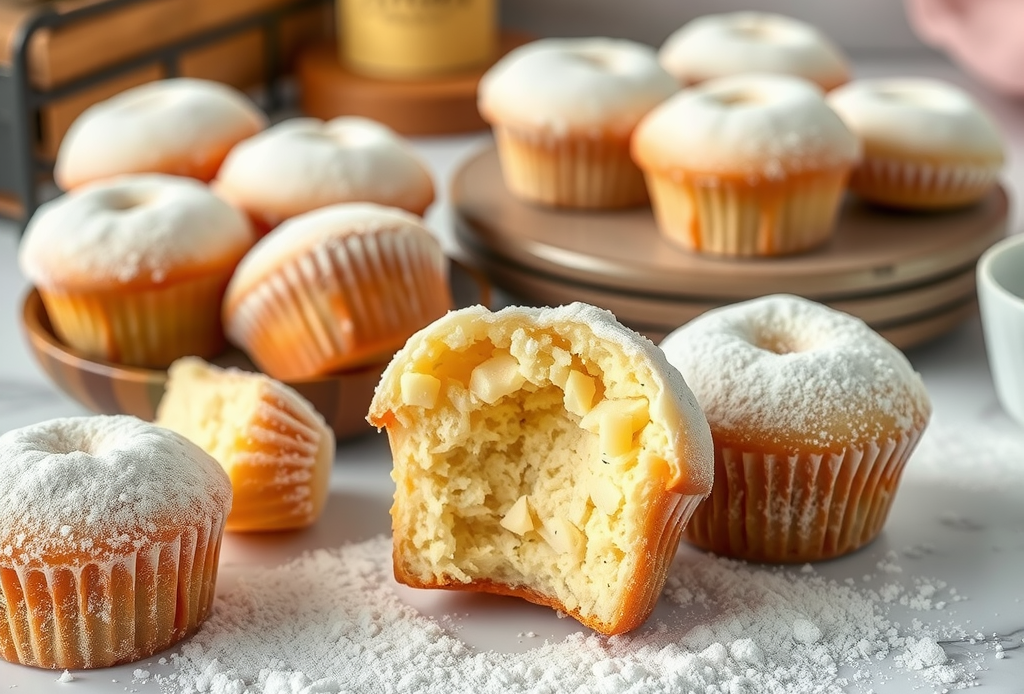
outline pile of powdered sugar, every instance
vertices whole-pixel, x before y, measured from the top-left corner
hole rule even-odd
[[[760,692],[842,692],[854,686],[867,693],[876,681],[864,666],[890,656],[894,668],[924,683],[959,689],[975,682],[968,663],[948,658],[934,633],[919,623],[903,629],[885,616],[885,602],[918,602],[918,608],[933,609],[942,584],[908,589],[892,583],[870,589],[829,580],[811,568],[764,568],[686,551],[673,565],[659,615],[633,634],[608,638],[582,631],[518,654],[475,650],[459,639],[457,628],[448,629],[402,602],[391,576],[391,539],[380,537],[360,543],[311,553],[281,567],[252,570],[220,598],[206,626],[173,658],[178,672],[158,678],[164,691],[188,694],[302,694],[356,692],[596,692],[612,694],[671,691],[732,694]],[[878,564],[882,576],[894,556]]]

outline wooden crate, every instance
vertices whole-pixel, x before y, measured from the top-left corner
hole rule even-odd
[[[119,65],[152,50],[189,41],[191,37],[296,4],[300,0],[147,0],[53,29],[42,29],[34,34],[28,48],[28,77],[32,88],[45,93]],[[263,82],[267,73],[264,32],[257,26],[181,52],[175,65],[180,75],[215,79],[244,89]],[[165,76],[163,66],[152,63],[43,105],[36,115],[38,129],[35,151],[43,159],[52,159],[68,126],[85,108],[124,89]],[[330,2],[283,15],[279,24],[281,57],[286,68],[300,45],[334,33]],[[15,37],[22,24],[38,11],[41,3],[28,0],[0,0],[0,69],[12,63]],[[49,3],[61,13],[97,4],[100,0],[66,0]]]

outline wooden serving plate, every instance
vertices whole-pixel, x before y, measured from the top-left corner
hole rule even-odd
[[[21,318],[31,350],[42,368],[60,389],[92,411],[104,414],[130,414],[148,421],[153,421],[167,381],[167,370],[131,367],[85,357],[63,343],[55,334],[38,291],[33,288],[25,297]],[[339,440],[371,430],[365,418],[374,391],[387,362],[307,380],[286,382],[314,405],[334,431]],[[481,275],[453,261],[451,276],[452,290],[456,305],[460,307],[476,304],[490,305],[490,286]],[[210,361],[221,366],[233,366],[253,371],[257,370],[242,352],[232,349]]]
[[[659,233],[649,206],[620,211],[587,212],[538,206],[517,199],[505,188],[495,148],[489,148],[467,161],[454,175],[452,189],[457,239],[471,254],[483,254],[557,281],[584,285],[611,293],[621,292],[658,297],[674,302],[725,303],[773,293],[791,293],[822,301],[856,298],[902,290],[967,272],[983,251],[1006,234],[1008,203],[1006,192],[999,187],[978,204],[959,210],[928,214],[889,211],[863,204],[849,195],[842,208],[834,237],[826,244],[807,253],[776,258],[738,259],[689,252],[672,244]],[[514,294],[519,288],[507,286]]]

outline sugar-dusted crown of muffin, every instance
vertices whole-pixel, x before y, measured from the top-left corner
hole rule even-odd
[[[904,355],[860,319],[808,300],[788,295],[774,295],[711,310],[672,333],[660,344],[670,361],[682,372],[704,410],[715,434],[737,446],[750,443],[772,446],[786,441],[805,450],[834,450],[880,439],[924,426],[932,411],[925,386]]]
[[[175,531],[168,524],[221,527],[231,505],[231,483],[216,461],[181,435],[128,416],[60,418],[10,431],[0,437],[0,457],[4,462],[4,473],[0,478],[0,505],[4,510],[4,520],[0,524],[0,554],[23,565],[38,566],[50,560],[82,564],[130,554]]]
[[[849,74],[847,61],[836,46],[816,28],[802,21],[774,13],[744,11],[730,13],[706,15],[692,20],[669,36],[659,51],[659,59],[664,68],[684,84],[749,72],[763,72],[795,75],[811,80],[827,90],[846,82]]]
[[[58,152],[54,173],[57,183],[66,190],[90,181],[126,173],[158,172],[193,176],[206,180],[212,177],[229,149],[236,143],[266,128],[267,116],[241,92],[220,82],[191,78],[175,78],[151,82],[126,90],[87,109],[76,119],[64,137]]]
[[[214,186],[218,193],[246,208],[252,208],[267,217],[285,218],[331,204],[349,202],[371,202],[405,209],[421,215],[434,198],[434,189],[429,171],[409,144],[388,127],[369,119],[357,117],[340,117],[326,122],[313,118],[297,118],[284,121],[237,145],[229,154],[219,172]]]
[[[622,39],[598,38],[577,38],[573,39],[542,39],[513,50],[490,69],[481,80],[478,96],[479,109],[487,121],[542,129],[555,133],[628,134],[643,114],[677,90],[679,85],[658,64],[654,50],[642,44]]]
[[[22,271],[35,285],[85,288],[109,285],[158,284],[175,281],[179,272],[190,278],[212,263],[237,262],[255,242],[250,224],[240,212],[210,192],[207,186],[193,179],[159,174],[125,175],[91,183],[41,206],[27,225],[18,255]]]
[[[667,170],[682,166],[692,174],[704,173],[775,179],[797,172],[849,167],[860,158],[860,141],[825,102],[820,89],[802,78],[758,73],[719,78],[683,90],[653,109],[639,124],[633,136],[633,156],[644,169]]]
[[[916,78],[884,78],[856,80],[827,95],[827,101],[853,131],[863,139],[866,151],[872,154],[905,153],[924,158],[945,158],[1001,164],[1004,157],[1003,139],[994,123],[969,94],[954,85],[939,80]]]

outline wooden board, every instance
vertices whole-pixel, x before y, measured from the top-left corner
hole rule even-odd
[[[404,135],[436,135],[469,132],[488,128],[477,110],[476,94],[478,81],[490,65],[448,75],[414,80],[389,80],[353,73],[341,64],[334,43],[322,43],[308,47],[299,55],[296,71],[300,90],[301,108],[305,114],[326,120],[343,115],[358,115],[378,120]],[[501,37],[499,57],[513,48],[529,41],[530,37],[524,34],[504,32]]]
[[[650,207],[614,212],[583,212],[533,206],[510,195],[503,182],[496,151],[491,147],[466,162],[455,175],[451,186],[457,236],[464,245],[556,280],[671,299],[725,302],[774,293],[792,293],[820,300],[853,298],[899,290],[961,273],[973,266],[983,251],[1006,234],[1008,200],[1001,187],[976,205],[956,211],[924,214],[901,213],[868,206],[848,196],[842,209],[834,238],[827,244],[806,254],[770,259],[732,259],[692,253],[676,247],[658,233]]]

